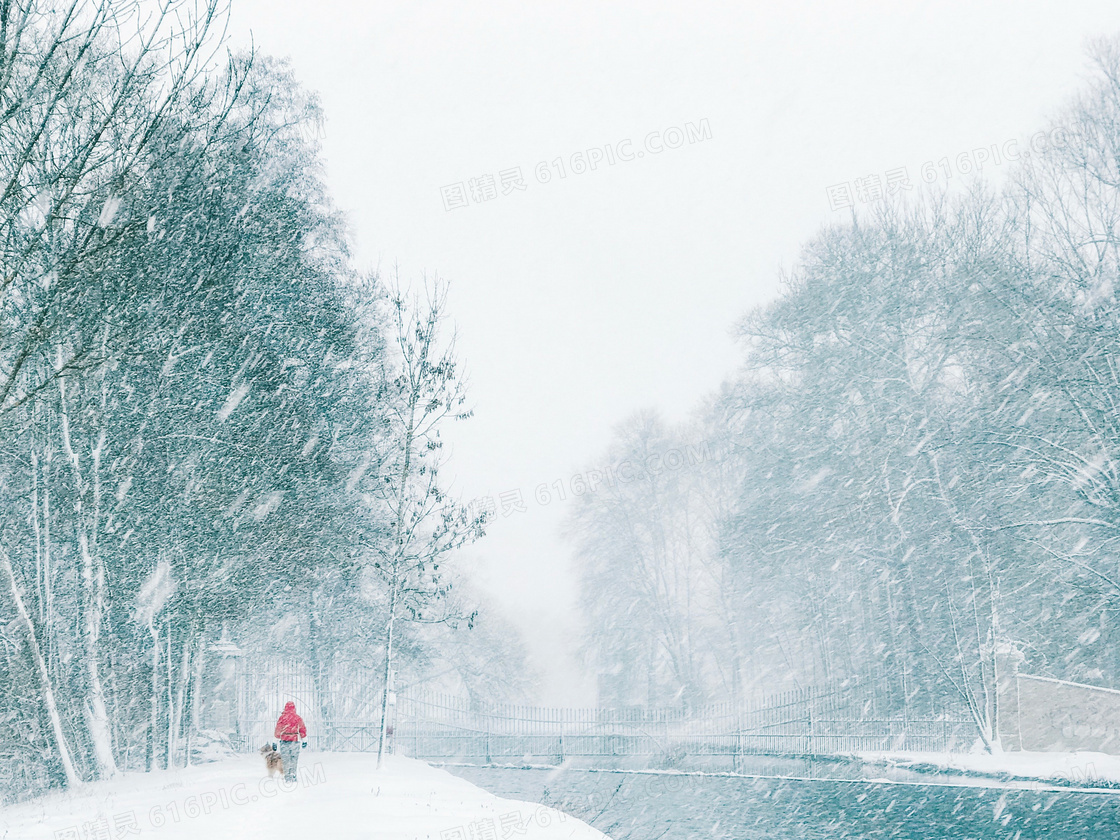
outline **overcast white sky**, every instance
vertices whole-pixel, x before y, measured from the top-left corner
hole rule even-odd
[[[800,244],[848,211],[831,210],[827,187],[904,167],[917,185],[925,162],[958,182],[958,154],[1028,136],[1084,79],[1086,39],[1120,32],[1120,4],[1116,0],[1045,2],[857,2],[621,3],[379,2],[233,0],[232,40],[290,59],[301,82],[320,94],[327,116],[323,144],[333,196],[351,220],[357,255],[365,266],[398,264],[405,279],[436,273],[452,282],[451,304],[477,415],[454,430],[450,470],[464,499],[521,489],[528,511],[498,516],[471,558],[502,611],[524,629],[537,666],[548,673],[540,697],[555,704],[594,702],[594,677],[580,674],[571,655],[580,634],[568,548],[556,534],[566,506],[536,504],[532,490],[597,464],[614,426],[639,407],[659,408],[670,420],[681,419],[737,365],[730,328],[740,315],[777,294],[779,268],[794,263]],[[446,210],[442,188],[488,175],[495,178],[497,197]],[[676,142],[670,127],[699,126],[706,119],[711,137],[654,154],[644,140]],[[572,154],[627,141],[611,166],[607,152],[593,171],[570,172]],[[526,189],[502,194],[499,173],[521,167]],[[534,169],[544,161],[552,174],[541,184]],[[550,162],[563,157],[566,177]],[[987,165],[997,178],[1009,167]]]

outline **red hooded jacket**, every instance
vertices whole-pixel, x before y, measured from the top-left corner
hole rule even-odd
[[[296,713],[294,702],[288,701],[285,705],[283,711],[278,720],[275,730],[274,737],[282,741],[292,742],[306,738],[307,731],[303,719]]]

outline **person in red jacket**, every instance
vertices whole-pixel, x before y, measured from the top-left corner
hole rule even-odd
[[[288,781],[294,781],[296,777],[296,770],[302,742],[302,747],[306,747],[307,730],[303,720],[296,712],[294,701],[287,701],[275,727],[274,737],[280,742],[279,746],[284,768],[284,778]]]

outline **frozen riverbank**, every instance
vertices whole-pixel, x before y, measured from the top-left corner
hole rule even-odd
[[[978,780],[1013,781],[1035,781],[1046,784],[1076,787],[1120,788],[1120,757],[1097,752],[1082,751],[1067,753],[1007,752],[992,754],[972,754],[904,752],[862,753],[855,757],[866,765],[929,775],[963,777]]]
[[[1120,836],[1120,793],[1104,790],[1061,789],[1034,782],[1010,786],[987,779],[976,785],[953,781],[904,782],[866,779],[749,777],[726,774],[606,771],[568,768],[526,769],[460,766],[447,768],[455,774],[501,796],[550,805],[577,817],[617,840],[701,840],[744,840],[757,837],[772,840],[887,840],[945,840],[952,837],[979,840],[1024,840],[1028,838],[1071,840]]]

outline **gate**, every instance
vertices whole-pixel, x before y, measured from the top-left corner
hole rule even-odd
[[[233,740],[238,748],[250,751],[273,739],[275,723],[286,701],[292,701],[308,727],[308,744],[314,749],[326,751],[376,751],[380,727],[381,690],[375,674],[355,669],[347,673],[326,671],[318,673],[308,664],[283,660],[258,659],[246,664],[238,676],[238,715],[236,735]]]

